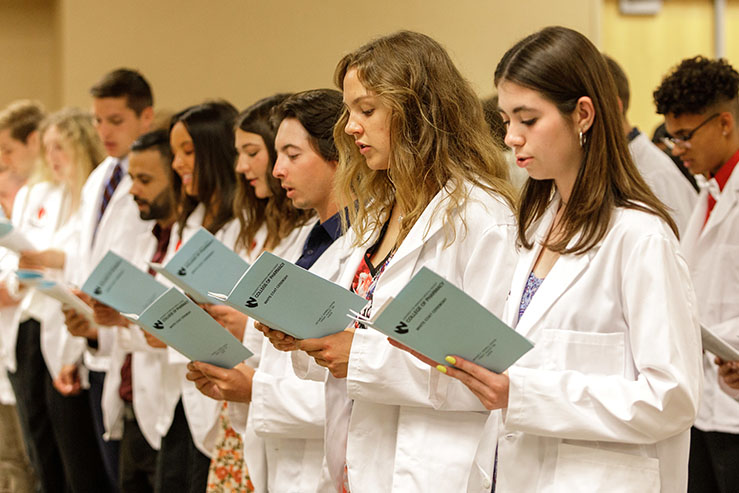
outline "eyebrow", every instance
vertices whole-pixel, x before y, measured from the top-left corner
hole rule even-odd
[[[297,150],[301,150],[302,149],[298,146],[294,144],[286,144],[279,149],[284,152],[291,148],[293,148]]]
[[[369,95],[363,95],[356,98],[352,101],[352,104],[357,104],[361,102],[362,100],[374,97],[375,96]]]

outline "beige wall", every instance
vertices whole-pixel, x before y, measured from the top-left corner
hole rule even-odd
[[[40,100],[46,105],[53,108],[60,104],[59,58],[56,2],[52,0],[0,0],[0,108],[18,98],[28,98]]]
[[[631,108],[628,115],[632,122],[651,135],[654,128],[664,119],[655,113],[652,94],[666,73],[684,58],[700,55],[711,57],[715,56],[713,40],[714,32],[714,21],[713,0],[664,0],[659,14],[652,16],[626,16],[619,13],[618,0],[603,0],[601,43],[602,49],[620,63],[630,79],[632,96]],[[726,57],[735,67],[739,67],[739,0],[727,0],[726,14],[723,20],[726,31]]]
[[[334,66],[341,56],[373,37],[402,28],[424,31],[443,43],[482,96],[491,93],[494,66],[506,48],[518,39],[540,27],[551,24],[567,25],[593,37],[599,29],[600,0],[569,0],[565,3],[546,0],[526,0],[515,2],[468,0],[380,0],[356,3],[336,0],[309,2],[302,0],[273,1],[263,0],[48,0],[46,12],[26,12],[47,19],[55,15],[58,22],[58,72],[47,92],[38,96],[52,105],[89,105],[88,88],[104,73],[115,67],[128,66],[141,70],[153,85],[158,106],[175,110],[207,98],[224,97],[242,108],[260,97],[276,92],[331,86]],[[24,84],[11,88],[0,83],[0,89],[6,100],[25,96]],[[19,72],[31,77],[33,61],[14,61]],[[22,11],[25,0],[0,0],[0,10],[7,2]],[[25,32],[38,34],[35,26],[24,25]],[[5,29],[6,16],[0,15],[0,33]]]

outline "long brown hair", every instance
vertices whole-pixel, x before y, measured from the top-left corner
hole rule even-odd
[[[237,248],[242,248],[246,251],[250,250],[259,229],[265,224],[267,231],[267,241],[264,249],[273,249],[297,227],[306,224],[313,214],[313,210],[301,210],[293,207],[279,181],[271,175],[276,159],[274,144],[276,128],[272,123],[270,117],[273,109],[285,100],[290,94],[277,94],[258,101],[244,110],[236,119],[236,129],[256,134],[262,138],[268,154],[269,161],[267,173],[267,183],[272,194],[269,198],[261,199],[257,198],[253,189],[242,174],[238,173],[234,205],[234,214],[240,222],[240,231],[236,244]]]
[[[513,192],[508,180],[508,170],[501,149],[495,145],[485,122],[481,104],[468,82],[462,76],[443,47],[430,37],[416,32],[402,31],[372,41],[342,58],[335,71],[335,82],[341,89],[347,72],[356,68],[359,79],[367,90],[377,95],[391,109],[390,132],[391,149],[388,169],[379,171],[369,169],[353,138],[344,132],[349,116],[345,108],[334,130],[334,138],[341,159],[335,178],[338,201],[348,208],[350,223],[357,233],[359,242],[365,241],[370,233],[379,229],[396,201],[404,212],[397,244],[403,240],[436,194],[445,186],[450,197],[444,211],[448,244],[454,241],[455,212],[467,198],[468,192],[464,184],[469,183],[497,194],[512,207]]]
[[[569,117],[575,109],[578,99],[586,95],[592,100],[595,111],[593,123],[585,134],[583,160],[562,217],[562,234],[545,246],[551,250],[562,253],[584,253],[598,244],[607,233],[613,212],[616,207],[635,209],[654,214],[663,219],[677,236],[677,228],[664,206],[653,194],[635,166],[628,150],[621,122],[616,88],[603,57],[594,45],[582,34],[564,27],[548,27],[523,39],[506,52],[495,70],[495,85],[508,81],[538,92],[557,107],[562,115]],[[553,180],[538,180],[528,179],[523,189],[518,214],[518,239],[525,248],[532,248],[532,243],[527,236],[531,226],[543,214],[553,197],[555,185]],[[577,240],[568,249],[568,244],[577,236]]]

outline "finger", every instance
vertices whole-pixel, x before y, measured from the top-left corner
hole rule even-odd
[[[324,347],[323,341],[320,339],[313,339],[304,339],[297,342],[297,345],[299,349],[309,353],[312,351],[321,351]]]
[[[491,375],[499,375],[486,369],[481,366],[466,360],[458,356],[447,356],[446,360],[455,367],[463,371],[477,379],[483,381],[490,378]]]
[[[461,381],[463,383],[488,407],[488,403],[498,402],[498,396],[496,392],[485,383],[466,372],[452,367],[447,367],[446,374]]]
[[[198,370],[210,379],[217,380],[225,380],[227,377],[228,370],[221,368],[217,366],[202,362],[193,362],[197,370]]]

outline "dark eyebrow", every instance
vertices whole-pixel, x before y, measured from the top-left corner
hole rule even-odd
[[[517,113],[523,111],[535,111],[534,109],[526,106],[519,106],[515,108],[514,107],[513,113]]]
[[[287,144],[281,147],[283,148],[279,149],[283,152],[286,152],[288,149],[293,148],[299,151],[301,150],[301,148],[293,144]]]

